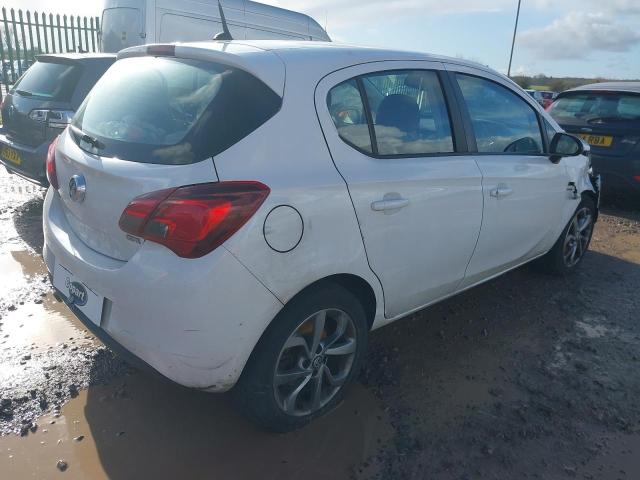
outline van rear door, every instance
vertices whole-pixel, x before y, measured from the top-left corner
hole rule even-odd
[[[102,38],[102,50],[107,53],[116,53],[121,50],[128,47],[139,45],[144,43],[145,34],[144,23],[144,9],[141,2],[135,9],[133,5],[137,5],[136,1],[131,7],[126,7],[108,8],[103,11],[101,32]]]

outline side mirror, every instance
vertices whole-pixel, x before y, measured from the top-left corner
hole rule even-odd
[[[580,138],[566,133],[556,133],[553,138],[550,145],[550,158],[552,162],[557,163],[564,157],[576,156],[589,154],[590,150],[590,146]]]

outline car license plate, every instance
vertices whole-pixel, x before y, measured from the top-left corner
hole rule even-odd
[[[580,137],[588,143],[593,146],[604,147],[610,147],[613,141],[613,137],[609,136],[596,135],[586,134],[580,134]]]
[[[53,286],[57,289],[65,296],[67,302],[75,306],[91,320],[95,325],[100,326],[102,313],[103,301],[103,297],[99,295],[82,282],[76,278],[74,274],[60,264],[56,263],[54,270],[53,281]]]
[[[18,166],[22,164],[22,160],[20,156],[17,151],[7,146],[3,146],[0,154],[2,158]]]

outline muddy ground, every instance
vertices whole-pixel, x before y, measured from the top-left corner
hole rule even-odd
[[[527,266],[373,333],[369,361],[346,401],[327,417],[291,435],[271,435],[256,429],[235,414],[226,395],[211,395],[180,388],[130,368],[92,337],[52,295],[39,252],[42,245],[41,216],[43,191],[3,172],[0,181],[0,479],[65,478],[366,479],[639,479],[640,469],[640,213],[607,207],[597,225],[592,247],[578,273],[566,278],[548,277]]]

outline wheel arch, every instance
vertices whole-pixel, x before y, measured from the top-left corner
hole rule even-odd
[[[301,295],[322,287],[328,284],[337,284],[355,296],[360,302],[365,312],[369,328],[371,329],[375,318],[377,307],[377,301],[374,289],[367,281],[358,275],[347,273],[341,273],[339,274],[333,274],[315,281],[305,287],[289,299],[287,303],[292,301]]]

